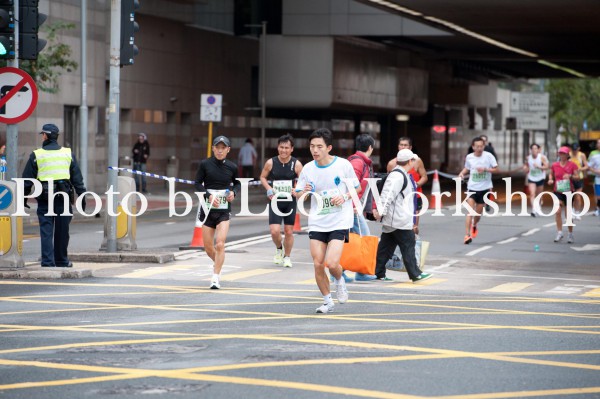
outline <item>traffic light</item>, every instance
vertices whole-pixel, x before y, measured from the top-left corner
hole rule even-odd
[[[46,46],[47,42],[46,40],[38,38],[39,27],[46,21],[47,15],[38,12],[38,0],[20,0],[19,5],[19,59],[28,60],[36,60],[40,51]]]
[[[14,49],[14,7],[13,0],[0,0],[0,59],[14,59],[15,54]]]
[[[120,66],[132,65],[134,62],[134,58],[139,52],[138,48],[134,43],[134,36],[135,32],[139,31],[139,26],[135,19],[135,12],[140,6],[138,0],[121,0],[121,35],[120,58]]]

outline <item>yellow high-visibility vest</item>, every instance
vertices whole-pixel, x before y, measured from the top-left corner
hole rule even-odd
[[[70,175],[69,171],[72,158],[72,153],[70,148],[63,147],[58,150],[52,150],[38,149],[34,151],[37,160],[38,172],[37,178],[41,181],[58,180],[66,180],[70,179]]]

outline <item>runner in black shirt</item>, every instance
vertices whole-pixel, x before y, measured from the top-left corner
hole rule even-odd
[[[277,201],[277,206],[280,215],[277,214],[272,207],[273,202],[269,202],[269,225],[272,238],[276,246],[276,253],[274,257],[274,263],[288,267],[292,267],[290,255],[294,241],[293,230],[296,213],[296,200],[291,194],[296,180],[302,169],[302,163],[295,158],[291,156],[293,149],[293,137],[289,134],[285,134],[278,139],[278,151],[279,155],[266,161],[260,177],[261,182],[263,186],[267,191],[267,195],[270,201],[276,196],[283,199]],[[284,231],[285,237],[283,243],[281,237],[281,223],[284,222]],[[284,200],[287,196],[291,201]],[[288,214],[290,215],[284,216],[279,216]]]
[[[200,213],[200,220],[203,221],[202,230],[206,253],[214,262],[213,274],[210,289],[220,289],[219,279],[225,256],[224,247],[229,227],[231,203],[240,189],[240,184],[237,178],[237,165],[225,158],[230,150],[230,140],[224,136],[218,136],[213,141],[213,157],[203,160],[200,164],[196,175],[195,186],[198,192],[209,194],[206,203],[208,214],[207,216],[203,208]]]

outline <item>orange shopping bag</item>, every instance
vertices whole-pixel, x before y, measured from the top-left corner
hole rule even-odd
[[[374,236],[364,236],[354,233],[349,233],[349,242],[344,244],[343,250],[340,263],[344,270],[347,270],[359,273],[374,275],[375,273],[377,248],[378,246],[378,237]]]

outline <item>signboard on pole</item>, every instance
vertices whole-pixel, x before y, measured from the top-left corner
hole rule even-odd
[[[11,67],[0,68],[0,122],[8,124],[15,124],[21,122],[29,117],[33,112],[37,104],[38,98],[38,91],[32,77],[25,72],[17,68]]]
[[[549,93],[535,93],[511,92],[510,109],[510,116],[516,118],[517,125],[516,129],[539,130],[548,130],[549,124]]]
[[[200,120],[207,122],[221,122],[222,116],[221,108],[222,108],[222,94],[202,94],[201,99]]]

